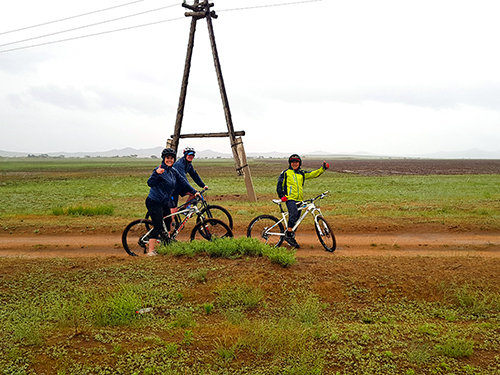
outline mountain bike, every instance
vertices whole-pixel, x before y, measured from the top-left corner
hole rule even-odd
[[[274,199],[271,201],[279,206],[282,218],[279,219],[271,215],[262,215],[258,216],[251,221],[247,229],[247,237],[251,237],[258,238],[262,242],[275,247],[281,246],[284,240],[285,232],[287,225],[288,212],[283,209],[283,202],[279,199]],[[307,200],[297,202],[300,216],[293,228],[294,233],[308,213],[313,214],[316,234],[321,244],[327,251],[332,252],[336,250],[336,241],[335,236],[330,226],[323,216],[322,212],[315,202],[326,197],[330,193],[327,191],[314,198]]]
[[[192,204],[197,204],[199,211],[195,213],[197,214],[197,223],[200,222],[202,217],[207,218],[215,218],[220,220],[224,222],[228,225],[231,230],[233,229],[233,219],[231,215],[228,210],[221,206],[217,205],[208,204],[203,194],[209,189],[203,189],[199,191],[201,198],[195,202],[193,199],[177,207],[177,211],[181,211],[186,209]],[[179,225],[180,216],[176,216],[173,218],[176,222],[176,225]],[[149,211],[145,216],[146,220],[150,218]]]
[[[227,224],[220,220],[215,218],[208,218],[201,214],[197,204],[203,197],[195,197],[183,209],[165,216],[162,223],[163,228],[160,232],[160,243],[167,245],[175,240],[190,219],[196,214],[198,221],[190,233],[190,240],[205,240],[212,241],[219,238],[233,237],[233,233]],[[150,234],[154,227],[153,222],[148,219],[137,219],[127,225],[122,234],[122,244],[126,252],[132,256],[143,256],[147,254],[149,245]],[[167,218],[172,218],[172,232],[168,232],[166,221]]]

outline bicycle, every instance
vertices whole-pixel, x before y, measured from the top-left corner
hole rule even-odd
[[[184,208],[176,212],[165,216],[162,223],[163,229],[160,233],[160,242],[167,245],[172,242],[175,242],[177,237],[184,227],[189,219],[196,215],[198,221],[190,233],[190,240],[205,240],[212,241],[219,238],[233,237],[233,233],[227,224],[220,220],[215,218],[207,218],[201,214],[197,204],[203,197],[196,197],[187,204],[183,204]],[[127,225],[122,234],[122,244],[126,252],[132,256],[143,256],[147,254],[149,245],[150,234],[154,227],[153,222],[148,219],[137,219]],[[172,221],[173,229],[171,233],[167,232],[166,218],[176,218]],[[185,216],[181,221],[181,216]]]
[[[177,211],[181,211],[186,209],[192,204],[197,204],[200,212],[196,212],[197,216],[197,223],[201,222],[201,217],[212,218],[216,218],[228,224],[229,227],[232,231],[233,227],[233,219],[231,215],[228,210],[221,206],[217,205],[212,205],[207,202],[203,195],[208,189],[203,189],[199,191],[201,198],[196,202],[192,199],[181,205],[177,207]],[[180,224],[179,223],[179,217],[175,215],[176,225]],[[149,211],[145,216],[146,220],[150,218]]]
[[[265,214],[255,217],[250,223],[247,229],[247,237],[259,238],[263,242],[272,246],[277,247],[281,246],[284,240],[285,231],[288,226],[287,223],[288,212],[283,209],[282,201],[279,199],[274,199],[271,201],[279,206],[282,218],[279,219],[274,216]],[[307,214],[311,213],[314,217],[315,230],[319,240],[322,245],[327,251],[332,252],[336,250],[336,241],[335,236],[330,226],[323,216],[322,212],[315,202],[326,197],[330,193],[327,191],[314,198],[298,202],[300,216],[293,228],[294,233]]]

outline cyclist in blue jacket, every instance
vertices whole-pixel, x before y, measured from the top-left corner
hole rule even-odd
[[[195,151],[192,147],[188,147],[183,150],[183,157],[180,158],[174,163],[173,167],[187,180],[187,175],[189,174],[195,183],[201,188],[208,189],[208,188],[194,168],[192,162],[195,156]],[[173,193],[174,206],[172,207],[176,207],[178,203],[178,199],[179,195],[183,196],[188,195],[188,201],[194,197],[188,192],[184,193],[178,190]]]
[[[146,202],[146,206],[150,215],[154,228],[150,235],[148,256],[158,255],[154,249],[163,227],[162,221],[164,216],[170,214],[172,206],[172,196],[175,190],[184,193],[190,193],[194,195],[200,195],[178,171],[173,168],[176,156],[176,151],[170,148],[166,148],[162,152],[161,156],[162,160],[161,165],[153,171],[147,182],[150,189]],[[167,223],[167,229],[170,229],[171,217]]]
[[[305,180],[318,177],[322,174],[329,168],[329,164],[325,161],[323,162],[323,166],[317,170],[309,171],[304,171],[300,168],[302,163],[300,156],[296,154],[293,154],[288,158],[289,168],[282,171],[278,179],[277,188],[278,195],[282,202],[286,202],[287,209],[289,214],[288,219],[288,226],[284,238],[289,245],[296,248],[300,248],[300,245],[296,242],[293,228],[299,217],[297,202],[303,200],[303,187]]]

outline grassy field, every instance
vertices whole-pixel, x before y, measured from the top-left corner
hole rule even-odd
[[[145,211],[144,200],[148,193],[147,179],[158,160],[146,159],[106,158],[80,159],[3,159],[0,163],[0,219],[4,230],[19,232],[34,231],[41,233],[53,231],[58,227],[78,231],[91,228],[107,232],[121,231],[124,225],[133,218],[142,217]],[[465,230],[498,230],[500,226],[500,175],[430,175],[424,176],[408,175],[369,177],[328,171],[322,177],[307,182],[305,188],[306,197],[312,197],[326,190],[331,191],[331,196],[322,202],[324,213],[337,231],[367,231],[434,226],[439,229],[457,228]],[[232,213],[241,229],[253,218],[260,213],[277,213],[277,207],[269,201],[276,197],[275,188],[277,177],[286,163],[250,161],[251,169],[258,202],[252,203],[247,200],[243,178],[236,175],[232,160],[217,159],[213,160],[196,160],[197,169],[211,189],[208,194],[209,202],[221,201]],[[84,209],[102,214],[94,217],[83,214]]]
[[[500,292],[497,277],[500,267],[500,259],[482,259],[469,257],[361,258],[340,257],[310,258],[286,268],[269,262],[267,258],[247,256],[234,259],[225,259],[198,255],[193,257],[161,256],[154,259],[82,258],[0,259],[0,296],[2,304],[0,315],[0,370],[2,374],[173,374],[177,375],[254,374],[406,374],[461,374],[488,375],[500,373]]]
[[[220,249],[192,252],[173,247],[159,251],[164,255],[153,258],[0,258],[0,374],[54,374],[61,375],[110,374],[223,375],[416,374],[500,374],[500,257],[483,258],[461,254],[444,256],[380,257],[306,256],[294,264],[288,251],[275,258],[266,250],[258,252],[241,239],[231,245],[238,251],[224,255]],[[0,161],[0,236],[37,235],[64,232],[85,232],[120,233],[126,223],[145,214],[144,201],[148,191],[146,181],[157,160],[113,159],[7,159]],[[479,230],[498,233],[500,208],[499,175],[366,176],[328,172],[320,178],[306,183],[306,195],[311,197],[328,189],[332,194],[321,207],[336,231],[417,230]],[[256,215],[277,210],[269,200],[275,197],[275,182],[285,163],[250,161],[259,202],[248,203],[243,180],[235,175],[233,162],[222,160],[197,160],[197,169],[211,188],[209,200],[228,208],[241,229]]]

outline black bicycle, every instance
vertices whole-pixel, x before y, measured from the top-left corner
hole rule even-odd
[[[199,210],[198,212],[194,212],[197,214],[197,224],[204,218],[215,218],[220,220],[224,222],[228,225],[231,230],[233,229],[233,219],[231,215],[228,210],[221,206],[217,205],[208,204],[207,200],[205,199],[204,194],[208,189],[203,189],[199,191],[201,198],[196,201],[193,199],[177,207],[177,211],[181,211],[186,209],[193,204],[197,205]],[[173,218],[178,226],[180,220],[180,216],[176,216]],[[149,211],[145,216],[146,220],[150,218]]]
[[[197,214],[197,222],[190,234],[190,240],[205,240],[212,241],[219,238],[233,237],[232,229],[226,223],[219,219],[215,218],[209,218],[201,214],[197,204],[204,198],[200,196],[179,207],[181,209],[164,217],[162,224],[163,228],[160,232],[160,242],[163,244],[168,244],[175,240],[185,226],[188,220]],[[143,256],[147,254],[149,245],[150,234],[154,227],[153,222],[148,219],[137,219],[128,224],[122,234],[122,244],[126,252],[132,256]],[[173,229],[170,234],[167,229],[166,218],[172,218]]]

